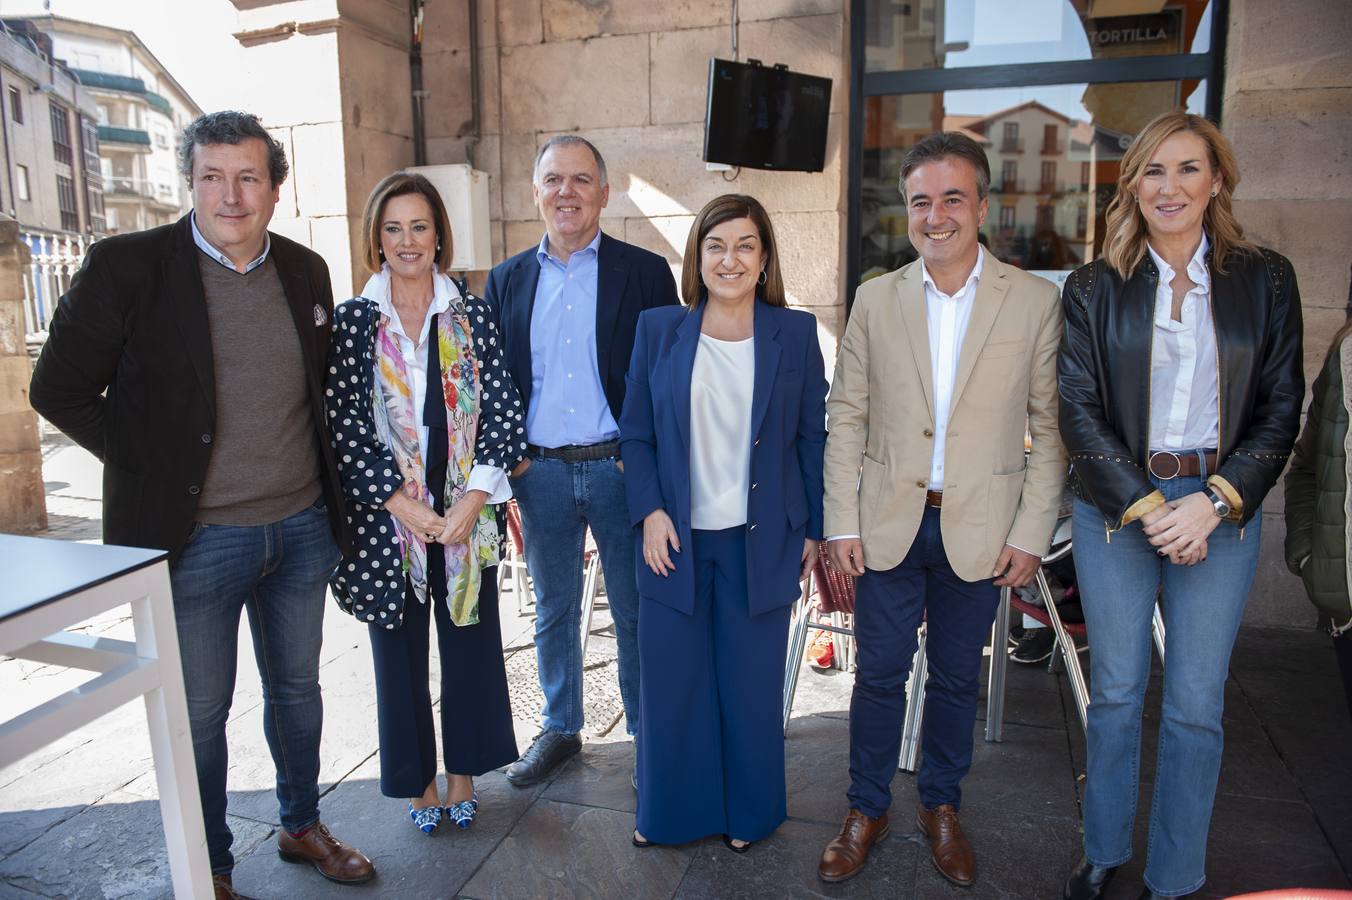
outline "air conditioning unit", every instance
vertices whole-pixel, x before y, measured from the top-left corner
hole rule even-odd
[[[412,167],[406,170],[424,175],[436,187],[447,209],[453,237],[452,271],[461,272],[491,269],[493,265],[490,231],[489,198],[489,177],[487,173],[473,169],[468,163]]]

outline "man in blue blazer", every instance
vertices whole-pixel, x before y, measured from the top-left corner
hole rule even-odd
[[[511,480],[521,513],[527,563],[537,596],[536,646],[540,684],[544,696],[543,727],[528,750],[508,769],[507,778],[515,786],[535,785],[581,748],[580,732],[584,723],[580,623],[584,539],[589,527],[599,550],[617,638],[620,688],[630,735],[639,727],[638,605],[634,561],[634,534],[628,518],[619,458],[618,425],[638,315],[645,309],[678,303],[669,264],[660,256],[602,234],[599,223],[609,190],[604,159],[591,143],[576,135],[561,135],[547,141],[536,156],[532,190],[547,231],[539,244],[501,263],[489,275],[484,297],[497,315],[507,365],[525,404],[529,466]]]

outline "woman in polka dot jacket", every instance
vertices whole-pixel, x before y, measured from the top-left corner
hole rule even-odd
[[[421,832],[432,834],[445,816],[468,828],[478,810],[472,777],[514,761],[517,755],[502,653],[496,586],[499,538],[495,506],[512,497],[506,473],[521,464],[526,450],[521,400],[504,368],[496,326],[483,300],[460,293],[445,272],[452,256],[449,221],[437,190],[421,175],[397,172],[383,180],[368,199],[363,224],[366,264],[375,272],[360,296],[337,306],[326,393],[328,413],[353,536],[353,552],[341,562],[331,584],[339,605],[369,626],[377,692],[382,794],[408,800],[408,815]],[[429,629],[435,620],[441,669],[441,735],[447,783],[445,803],[438,789],[436,736],[429,685]]]

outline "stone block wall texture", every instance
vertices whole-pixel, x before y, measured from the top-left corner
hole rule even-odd
[[[595,143],[606,159],[612,192],[601,222],[606,233],[664,255],[677,276],[692,218],[705,202],[725,192],[755,195],[770,211],[781,246],[781,262],[791,303],[816,313],[829,368],[843,321],[846,198],[844,147],[849,47],[846,0],[759,0],[740,4],[739,59],[755,58],[834,79],[825,172],[708,172],[701,158],[708,64],[710,57],[732,58],[732,5],[722,0],[676,0],[662,5],[645,0],[478,0],[477,53],[470,54],[467,0],[429,0],[424,45],[428,92],[429,164],[468,162],[490,174],[494,256],[498,261],[537,243],[544,231],[532,198],[531,169],[536,151],[552,135],[577,132]],[[471,132],[468,89],[471,56],[477,57],[481,114],[477,137]],[[481,289],[486,273],[471,273],[471,289]]]
[[[24,300],[23,280],[29,259],[29,249],[19,239],[17,222],[0,214],[0,533],[23,533],[40,531],[47,527],[44,484],[42,475],[40,437],[37,418],[29,403],[28,394],[31,366],[26,348],[23,306]]]
[[[1237,154],[1242,179],[1236,195],[1236,211],[1250,238],[1289,257],[1297,273],[1304,311],[1306,391],[1317,374],[1334,331],[1348,318],[1349,273],[1352,262],[1352,49],[1352,4],[1319,0],[1232,0],[1221,124]],[[1316,617],[1298,580],[1288,573],[1282,560],[1284,496],[1280,482],[1264,503],[1259,570],[1246,614],[1247,623],[1291,627],[1311,627]]]

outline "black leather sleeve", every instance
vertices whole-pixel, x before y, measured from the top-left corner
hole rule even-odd
[[[1289,261],[1275,252],[1263,250],[1267,271],[1266,286],[1271,295],[1256,392],[1245,428],[1216,473],[1234,487],[1243,500],[1243,521],[1248,521],[1258,510],[1264,498],[1282,472],[1298,434],[1304,392],[1302,311],[1295,273]]]
[[[1064,328],[1058,359],[1059,428],[1070,461],[1072,486],[1081,497],[1098,508],[1113,528],[1118,528],[1130,507],[1154,491],[1154,487],[1110,422],[1104,407],[1103,373],[1100,364],[1100,342],[1094,334],[1090,309],[1096,283],[1106,276],[1100,262],[1080,268],[1068,278],[1062,296]]]

